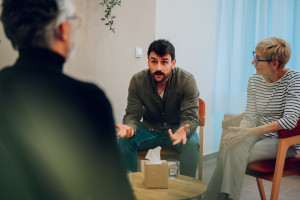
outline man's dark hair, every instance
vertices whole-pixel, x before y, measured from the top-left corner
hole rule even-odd
[[[161,57],[166,55],[169,54],[171,55],[172,62],[175,58],[175,49],[173,45],[167,40],[161,39],[160,39],[152,42],[149,47],[148,50],[147,54],[149,58],[150,53],[154,51],[157,54]]]
[[[1,21],[3,22],[5,32],[6,36],[10,39],[14,48],[17,49],[29,47],[44,47],[49,48],[50,44],[51,45],[54,34],[54,29],[55,23],[51,23],[59,16],[60,11],[56,0],[3,0],[2,7]]]

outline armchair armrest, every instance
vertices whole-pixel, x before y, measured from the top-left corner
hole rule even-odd
[[[227,129],[229,127],[234,127],[239,126],[240,123],[242,119],[245,114],[245,112],[242,113],[234,116],[229,115],[225,115],[224,118],[224,120],[222,122],[222,127],[223,129]]]
[[[300,119],[299,119],[295,128],[291,130],[283,130],[278,132],[278,138],[285,138],[294,136],[299,135],[300,135]]]
[[[224,120],[222,122],[222,134],[220,143],[219,147],[218,158],[217,156],[218,160],[220,156],[222,151],[222,140],[224,136],[228,133],[228,129],[226,128],[231,127],[235,127],[239,126],[240,123],[242,119],[245,114],[245,112],[242,113],[237,115],[231,116],[233,115],[224,115]]]
[[[280,142],[284,143],[286,147],[287,148],[293,145],[300,144],[300,119],[299,119],[295,128],[291,130],[283,130],[278,132],[278,137],[280,140]]]

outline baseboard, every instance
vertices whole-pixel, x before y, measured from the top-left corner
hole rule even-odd
[[[203,156],[203,161],[205,161],[217,158],[218,154],[218,152],[214,152],[214,153],[207,154]]]

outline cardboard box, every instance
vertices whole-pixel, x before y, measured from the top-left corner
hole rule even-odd
[[[164,188],[168,188],[168,164],[164,159],[163,162],[160,164],[155,164],[148,162],[150,161],[145,161],[144,172],[144,184],[146,188],[159,188],[163,189]]]

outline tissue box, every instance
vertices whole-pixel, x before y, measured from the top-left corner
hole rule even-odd
[[[149,161],[145,161],[144,172],[144,184],[146,188],[168,188],[168,164],[164,159],[161,164],[150,163]]]

